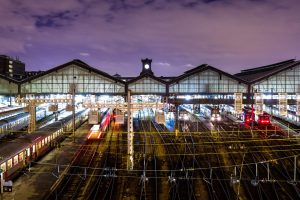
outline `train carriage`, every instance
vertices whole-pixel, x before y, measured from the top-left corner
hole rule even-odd
[[[89,132],[88,137],[86,137],[90,140],[95,139],[99,139],[103,137],[110,123],[111,119],[111,114],[107,111],[104,115],[102,119],[102,121],[100,125],[99,124],[97,125],[93,125]]]
[[[25,156],[27,152],[26,150],[30,145],[30,141],[26,140],[23,138],[19,138],[14,141],[15,142],[10,142],[5,145],[1,146],[0,147],[1,156],[0,161],[0,166],[1,168],[4,173],[4,179],[8,178],[13,178],[13,175],[16,175],[18,171],[22,169],[24,167],[26,158]]]
[[[201,106],[201,108],[200,108],[202,112],[203,112],[205,116],[209,118],[212,122],[217,122],[221,121],[221,117],[219,107],[214,106],[214,107],[207,105],[203,105],[205,106]]]
[[[19,130],[27,126],[28,126],[29,114],[24,112],[22,113],[16,114],[16,115],[1,119],[0,122],[0,138],[11,132]],[[47,111],[44,109],[39,109],[36,113],[36,120],[39,120],[49,115],[50,114],[45,112]]]
[[[246,124],[251,125],[252,123],[252,122],[260,126],[266,126],[271,125],[271,117],[268,113],[264,112],[261,114],[256,115],[255,112],[255,110],[249,107],[245,107],[243,110],[243,120]]]
[[[70,127],[70,124],[72,124],[72,115],[65,118],[41,128],[34,132],[30,134],[22,136],[12,141],[6,143],[2,143],[0,146],[1,157],[0,158],[0,166],[4,173],[4,179],[9,180],[13,178],[24,168],[32,161],[34,161],[40,158],[63,139],[64,128],[63,125]],[[86,111],[81,111],[76,114],[76,127],[84,121],[87,120]]]

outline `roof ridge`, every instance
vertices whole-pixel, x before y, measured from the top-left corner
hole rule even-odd
[[[290,59],[288,60],[287,60],[275,63],[268,65],[261,66],[259,67],[251,68],[243,70],[242,69],[240,73],[237,74],[239,74],[249,72],[253,72],[258,71],[264,69],[268,69],[281,66],[286,64],[290,64],[296,62],[296,60],[294,59]]]

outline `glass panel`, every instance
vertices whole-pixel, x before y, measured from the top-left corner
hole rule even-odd
[[[4,173],[6,170],[6,162],[4,163],[2,163],[0,167],[3,171]]]
[[[12,159],[9,159],[7,162],[7,169],[8,171],[11,167],[12,169]]]
[[[24,157],[24,153],[22,152],[20,153],[19,154],[19,161],[23,161]]]
[[[18,164],[18,155],[14,156],[14,157],[13,161],[14,165]]]

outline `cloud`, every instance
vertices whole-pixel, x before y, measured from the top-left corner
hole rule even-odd
[[[166,67],[170,67],[172,65],[166,62],[158,62],[156,63],[155,64]]]
[[[91,55],[90,54],[85,52],[78,53],[80,54],[78,55],[82,56],[86,57]]]
[[[186,64],[184,65],[183,66],[183,67],[188,68],[194,68],[195,66],[191,64]]]
[[[89,58],[84,61],[110,73],[117,73],[125,75],[138,75],[140,70],[140,59],[148,57],[153,59],[154,64],[166,67],[155,68],[155,75],[180,75],[190,67],[206,63],[230,73],[237,73],[239,69],[268,64],[297,56],[300,51],[300,22],[299,3],[295,0],[280,1],[274,0],[255,1],[249,0],[232,1],[226,0],[205,0],[201,1],[191,0],[144,0],[106,1],[84,0],[62,0],[45,1],[41,3],[36,0],[14,0],[0,2],[0,34],[1,54],[7,54],[12,56],[20,55],[29,70],[34,66],[53,66],[61,64],[69,59],[74,59],[78,56],[85,56]],[[80,55],[87,52],[94,56]]]

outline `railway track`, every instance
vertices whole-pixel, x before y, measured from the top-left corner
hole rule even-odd
[[[156,146],[155,144],[155,140],[153,135],[151,132],[153,129],[153,127],[151,131],[151,114],[148,109],[147,112],[147,116],[146,117],[144,112],[143,115],[144,113],[143,119],[140,120],[140,125],[141,131],[140,133],[145,145],[144,146],[144,151],[143,158],[141,164],[143,171],[140,177],[140,181],[139,186],[140,184],[141,190],[139,195],[139,199],[158,199],[158,176],[157,171],[159,163],[158,163]]]
[[[244,152],[242,150],[240,154],[230,154],[231,159],[238,167],[241,163],[246,164],[242,169],[237,167],[237,174],[241,174],[242,178],[241,183],[244,189],[243,196],[247,196],[248,199],[295,199],[299,198],[299,189],[292,187],[286,182],[274,180],[287,180],[291,177],[288,176],[290,170],[288,170],[286,166],[290,166],[293,170],[291,163],[288,165],[278,165],[278,162],[281,162],[281,158],[292,156],[281,150],[287,150],[286,145],[284,145],[284,141],[280,140],[266,139],[268,137],[261,138],[261,135],[269,135],[269,133],[264,130],[255,129],[255,133],[258,137],[252,139],[245,137],[239,138],[237,142],[241,142]],[[222,124],[223,128],[229,131],[230,130],[226,124]],[[270,162],[266,163],[265,161],[275,160],[280,159],[275,162]],[[278,133],[282,136],[285,133]],[[292,153],[298,155],[299,152]],[[285,142],[290,143],[290,140]],[[253,163],[250,166],[249,163]],[[282,169],[286,169],[283,172]]]
[[[161,199],[187,199],[191,200],[200,199],[296,199],[300,197],[299,185],[293,184],[294,172],[294,156],[299,154],[299,144],[295,141],[282,138],[276,140],[261,136],[263,130],[256,129],[251,132],[246,127],[230,122],[219,123],[212,126],[212,130],[208,129],[204,123],[194,120],[180,123],[181,133],[176,137],[173,133],[169,134],[165,127],[153,121],[153,112],[140,113],[139,119],[134,119],[134,165],[134,170],[125,169],[124,161],[128,156],[122,157],[127,151],[127,135],[117,134],[120,130],[115,127],[105,136],[107,140],[87,145],[82,148],[73,164],[75,166],[80,164],[80,168],[70,167],[70,171],[64,175],[65,179],[60,185],[60,190],[55,190],[51,195],[60,199]],[[298,178],[300,174],[296,168],[296,175]],[[85,157],[92,159],[80,160]]]
[[[92,175],[96,177],[90,181],[85,187],[84,195],[82,199],[115,199],[116,195],[118,179],[117,169],[120,168],[120,160],[119,147],[118,149],[119,143],[119,135],[120,127],[116,125],[112,127],[112,130],[108,132],[106,140],[106,145],[107,147],[103,153],[103,156],[101,164],[102,171],[93,170]]]
[[[49,199],[75,199],[79,195],[81,187],[82,187],[86,179],[86,175],[89,173],[91,168],[98,167],[97,163],[100,162],[100,158],[98,150],[100,142],[98,141],[88,141],[86,144],[81,146],[81,147],[75,156],[69,167],[65,169],[65,171],[60,175],[60,179],[57,182],[48,198]]]

